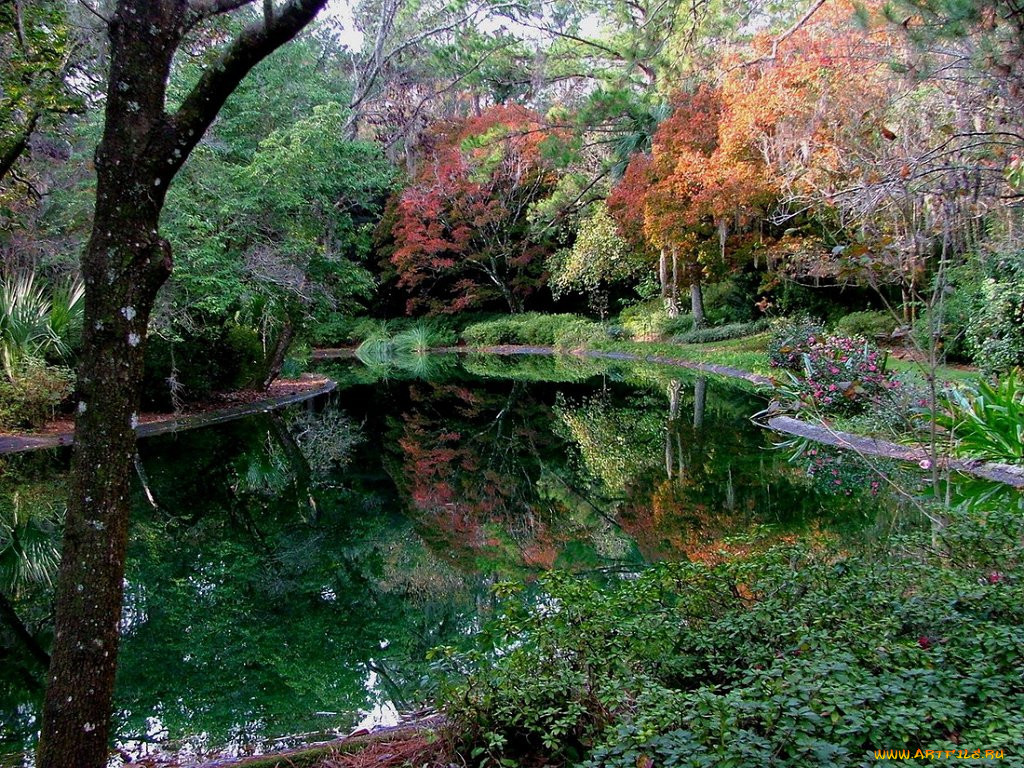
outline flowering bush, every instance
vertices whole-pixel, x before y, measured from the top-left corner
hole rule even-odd
[[[887,399],[889,391],[898,387],[898,382],[885,370],[886,356],[864,339],[855,337],[826,337],[801,355],[803,367],[803,378],[789,374],[790,383],[782,390],[799,406],[830,414],[852,414],[863,410],[870,404],[879,405]]]
[[[824,328],[820,321],[806,317],[791,319],[782,319],[773,325],[771,338],[768,344],[768,359],[770,367],[798,371],[803,367],[803,356],[824,339]]]

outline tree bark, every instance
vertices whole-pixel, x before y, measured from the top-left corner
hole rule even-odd
[[[157,292],[172,272],[171,252],[158,227],[167,187],[233,90],[253,66],[292,37],[313,18],[327,0],[290,0],[270,18],[249,25],[227,46],[219,61],[210,66],[173,116],[165,111],[166,88],[174,55],[185,33],[203,18],[237,8],[240,3],[220,0],[120,0],[109,23],[110,57],[104,132],[96,153],[97,193],[92,233],[81,261],[86,290],[85,317],[78,380],[79,399],[62,556],[55,598],[55,633],[36,764],[41,768],[104,768],[107,762],[110,716],[115,678],[138,408],[148,321]]]
[[[691,284],[690,290],[691,294],[691,310],[694,320],[694,328],[703,328],[706,324],[702,286],[698,280],[694,280]]]
[[[274,351],[269,362],[266,376],[262,384],[263,390],[268,390],[273,383],[280,375],[288,349],[294,336],[294,324],[289,317],[285,323],[275,345]]]
[[[678,295],[679,291],[678,270],[678,251],[673,247],[672,252],[671,283],[670,288],[670,298],[668,304],[668,316],[672,318],[678,317],[679,313],[679,308]]]

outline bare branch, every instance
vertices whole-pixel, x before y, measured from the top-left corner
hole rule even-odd
[[[746,68],[763,62],[772,61],[776,59],[779,46],[787,40],[804,26],[825,3],[827,0],[815,0],[808,10],[792,25],[773,41],[770,53],[752,60],[742,63],[734,67],[730,71],[739,68]]]

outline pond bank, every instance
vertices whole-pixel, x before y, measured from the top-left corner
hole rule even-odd
[[[446,720],[442,715],[434,714],[394,726],[383,727],[369,732],[361,731],[331,741],[304,746],[280,752],[239,759],[225,759],[199,764],[196,768],[315,768],[323,765],[383,768],[411,763],[423,764],[422,756],[440,751],[442,742],[437,733],[445,724]]]
[[[252,390],[236,392],[225,396],[238,404],[218,407],[214,404],[199,405],[195,411],[181,413],[144,413],[140,415],[137,436],[142,437],[186,430],[227,421],[251,414],[270,411],[328,393],[336,387],[335,382],[323,376],[306,375],[296,380],[277,380],[267,392]],[[41,431],[30,433],[0,433],[0,455],[72,445],[74,436],[72,419],[53,421]]]

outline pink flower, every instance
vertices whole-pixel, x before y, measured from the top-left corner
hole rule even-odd
[[[922,469],[927,470],[932,467],[932,463],[930,459],[922,459],[919,463],[919,467]]]

